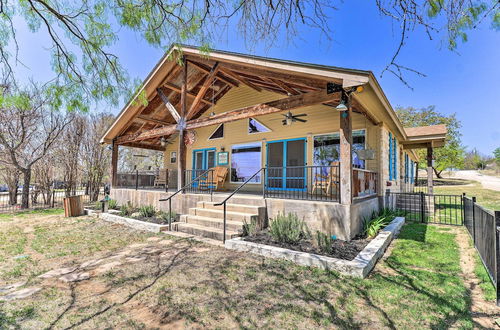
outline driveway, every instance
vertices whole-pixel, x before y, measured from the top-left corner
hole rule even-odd
[[[496,177],[482,174],[475,170],[464,170],[458,171],[450,172],[450,176],[457,178],[470,180],[474,180],[480,182],[485,189],[489,189],[493,190],[500,191],[500,177]]]

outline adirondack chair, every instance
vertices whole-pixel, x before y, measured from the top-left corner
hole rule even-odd
[[[207,174],[206,177],[200,179],[199,184],[200,189],[207,189],[207,191],[211,187],[215,190],[221,190],[228,174],[228,168],[224,167],[214,167]]]
[[[167,186],[168,184],[168,170],[166,169],[160,169],[158,175],[155,176],[154,185],[155,187],[160,185]]]
[[[339,182],[338,181],[337,174],[339,173],[336,169],[340,162],[336,161],[331,163],[331,167],[329,169],[328,175],[318,174],[315,176],[312,189],[311,194],[318,194],[319,189],[321,195],[331,196],[333,193],[333,189],[337,190]]]

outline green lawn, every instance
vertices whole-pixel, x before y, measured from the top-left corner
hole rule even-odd
[[[386,328],[472,328],[469,295],[460,277],[459,252],[453,233],[448,228],[412,223],[405,225],[389,256],[378,264],[374,273],[364,280],[341,276],[336,273],[298,266],[292,263],[264,258],[195,242],[138,232],[87,217],[68,219],[58,215],[46,217],[32,214],[14,218],[10,221],[0,221],[0,234],[7,243],[0,245],[0,285],[28,280],[27,286],[41,286],[43,290],[29,298],[0,304],[0,328],[46,328],[53,324],[55,328],[65,328],[74,325],[85,328],[153,328],[163,326],[205,328]],[[54,268],[79,264],[90,259],[112,256],[133,243],[148,244],[163,251],[162,255],[144,254],[144,260],[131,264],[124,263],[88,280],[68,285],[43,282],[37,275]],[[161,237],[163,244],[148,240],[154,237]],[[20,255],[27,255],[22,259],[13,259]]]
[[[476,197],[478,203],[483,206],[489,209],[494,210],[500,210],[500,191],[496,191],[483,188],[479,182],[473,182],[472,185],[460,186],[440,186],[434,187],[434,194],[459,194],[466,193],[466,196],[471,197]]]

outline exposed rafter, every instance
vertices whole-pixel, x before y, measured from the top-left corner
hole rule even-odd
[[[263,89],[258,86],[249,81],[244,77],[235,73],[228,69],[222,68],[220,68],[220,71],[238,81],[239,81],[244,84],[259,92],[263,91],[261,90]]]
[[[157,90],[156,90],[159,96],[165,105],[167,109],[170,113],[176,122],[179,123],[180,119],[180,115],[179,114],[175,108],[170,102],[168,98],[165,94],[161,88],[157,88]]]
[[[200,89],[196,97],[192,103],[190,108],[187,113],[186,117],[189,119],[193,116],[198,106],[213,82],[216,77],[219,70],[219,64],[217,61],[207,76]]]
[[[158,125],[171,125],[172,123],[166,121],[153,118],[147,117],[143,115],[138,115],[137,118],[138,119],[143,121],[152,123]]]
[[[238,82],[231,79],[222,75],[221,73],[216,73],[216,78],[232,86],[233,87],[237,87],[239,86]],[[206,73],[210,73],[211,72],[211,68],[201,63],[195,61],[189,60],[188,62],[194,66],[198,69]]]
[[[314,92],[291,96],[286,98],[259,104],[221,113],[211,117],[206,117],[188,121],[186,125],[186,129],[194,129],[254,117],[300,108],[330,101],[339,100],[340,93],[327,94],[326,90]],[[150,139],[162,136],[173,134],[176,130],[177,125],[170,125],[144,132],[117,137],[116,142],[120,144]]]
[[[179,93],[181,92],[181,88],[171,83],[166,83],[163,85],[166,89],[167,88]],[[197,94],[191,92],[187,92],[187,96],[190,98],[196,98]],[[201,101],[203,103],[211,105],[211,102],[207,100],[202,98]]]

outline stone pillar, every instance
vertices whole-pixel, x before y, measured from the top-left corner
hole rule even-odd
[[[340,200],[341,204],[348,205],[352,204],[352,175],[353,177],[352,168],[352,114],[353,114],[350,102],[348,102],[348,110],[340,112],[340,128],[339,132],[340,136]]]

